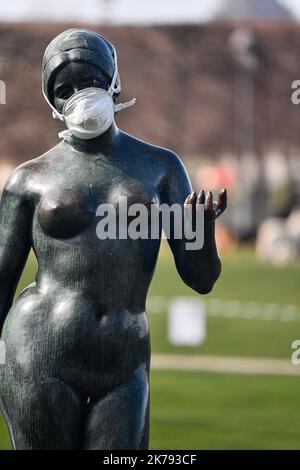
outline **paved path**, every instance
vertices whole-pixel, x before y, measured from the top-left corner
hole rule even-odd
[[[151,366],[153,370],[171,370],[194,371],[200,371],[226,373],[274,375],[289,375],[300,376],[300,365],[293,365],[290,360],[280,359],[269,359],[242,357],[218,356],[183,355],[169,354],[152,354]]]

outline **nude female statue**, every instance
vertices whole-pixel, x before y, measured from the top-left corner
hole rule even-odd
[[[150,340],[145,308],[146,297],[158,255],[160,240],[100,240],[96,235],[96,208],[103,202],[115,203],[120,195],[126,195],[131,203],[154,203],[205,204],[204,247],[197,251],[187,251],[183,240],[169,239],[178,272],[185,283],[200,294],[209,293],[220,274],[221,266],[216,247],[214,231],[215,220],[226,208],[226,190],[221,192],[215,204],[211,192],[194,193],[184,167],[177,155],[170,151],[141,141],[118,129],[114,119],[109,128],[99,136],[84,140],[71,134],[47,153],[18,167],[9,179],[3,192],[0,209],[0,333],[6,347],[6,365],[0,367],[0,404],[9,428],[13,447],[19,449],[147,449],[149,433],[149,382]],[[46,51],[43,63],[44,92],[51,105],[60,113],[69,98],[79,91],[90,87],[108,90],[116,67],[114,48],[105,38],[91,31],[72,28],[53,40]],[[23,291],[12,305],[16,287],[31,248],[39,261],[36,282]]]

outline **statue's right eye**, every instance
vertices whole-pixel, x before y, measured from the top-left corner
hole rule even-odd
[[[68,86],[62,86],[64,87],[60,87],[56,92],[56,97],[59,99],[63,99],[65,100],[72,96],[72,95],[74,92],[72,88]]]

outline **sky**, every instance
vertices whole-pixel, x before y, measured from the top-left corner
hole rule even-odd
[[[290,9],[295,15],[296,16],[300,19],[300,4],[299,0],[285,0],[281,2],[281,3],[290,8]]]
[[[223,0],[111,0],[51,0],[51,6],[49,9],[49,2],[43,2],[40,0],[11,0],[7,1],[2,1],[0,5],[0,21],[17,21],[38,19],[53,21],[75,21],[100,23],[105,21],[120,23],[144,23],[161,21],[166,23],[169,22],[196,22],[205,21],[212,18]],[[300,20],[300,0],[280,0],[284,5],[288,6]]]

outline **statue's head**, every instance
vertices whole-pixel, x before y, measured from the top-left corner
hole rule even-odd
[[[50,104],[55,107],[58,112],[61,112],[66,101],[76,92],[83,89],[91,87],[97,87],[108,90],[112,80],[115,69],[115,51],[113,46],[107,39],[95,32],[85,29],[73,28],[62,33],[53,39],[47,48],[44,55],[42,68],[43,76],[43,91],[45,96]],[[118,74],[116,85],[120,84],[120,79]]]

